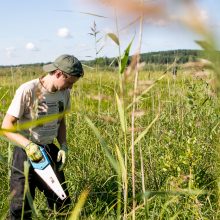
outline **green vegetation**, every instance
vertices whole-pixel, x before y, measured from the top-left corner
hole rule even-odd
[[[68,165],[66,172],[67,182],[73,202],[69,213],[57,213],[47,210],[45,200],[41,193],[37,191],[37,197],[32,207],[35,207],[36,219],[57,219],[61,215],[67,219],[97,219],[150,219],[154,220],[171,219],[220,219],[220,197],[219,166],[220,162],[219,135],[219,110],[220,72],[219,53],[216,49],[215,35],[202,19],[192,1],[178,1],[185,4],[187,10],[176,19],[200,36],[202,40],[195,41],[203,50],[180,50],[148,53],[139,55],[141,50],[144,20],[152,15],[167,15],[166,7],[161,8],[160,2],[153,6],[141,4],[141,8],[137,7],[137,2],[130,2],[126,17],[134,12],[140,15],[138,19],[139,26],[138,49],[137,54],[131,57],[130,53],[131,41],[122,55],[119,21],[116,12],[115,17],[116,32],[106,34],[118,47],[118,58],[97,57],[102,48],[99,44],[100,37],[95,22],[89,34],[94,38],[95,60],[83,61],[86,70],[84,79],[77,82],[72,91],[72,107],[67,116],[68,140],[70,151]],[[1,88],[0,103],[0,113],[3,117],[18,85],[25,81],[40,75],[42,64],[22,65],[11,67],[1,67],[0,72]],[[6,219],[10,197],[8,184],[10,175],[12,147],[8,142],[1,137],[0,154],[1,187],[0,200],[0,219]],[[172,71],[174,67],[178,67],[177,75]],[[120,7],[126,8],[123,3]]]
[[[85,77],[76,84],[72,91],[72,111],[67,115],[68,137],[70,152],[66,173],[67,181],[73,201],[72,208],[77,212],[75,208],[80,206],[78,200],[83,203],[79,197],[86,188],[90,192],[80,214],[80,219],[132,219],[133,201],[135,201],[135,214],[137,219],[220,219],[218,194],[219,160],[219,101],[209,80],[213,77],[213,73],[210,69],[206,78],[199,78],[182,69],[175,79],[170,69],[165,75],[159,71],[152,71],[150,75],[148,71],[140,71],[136,95],[138,100],[134,113],[132,109],[134,76],[132,73],[126,76],[123,88],[123,99],[120,90],[120,85],[117,72],[99,72],[86,70]],[[0,107],[1,121],[4,115],[17,87],[23,82],[41,75],[40,68],[22,67],[13,67],[0,69],[1,90],[0,101]],[[8,210],[10,196],[9,191],[10,162],[13,147],[1,138],[0,153],[1,188],[0,199],[0,218],[4,219]],[[47,211],[46,203],[41,193],[37,192],[35,205],[38,215],[35,219],[56,219],[59,214]],[[134,155],[132,155],[132,131],[134,136]],[[132,195],[134,187],[133,179],[135,176],[135,199]],[[134,158],[135,172],[132,171],[132,164]],[[132,114],[134,118],[134,126],[132,129]],[[67,212],[61,214],[67,217]]]
[[[180,50],[175,50],[163,51],[144,53],[140,54],[140,62],[144,62],[148,64],[165,65],[173,63],[175,59],[177,59],[177,63],[180,64],[184,64],[188,62],[194,62],[198,60],[200,58],[209,59],[209,56],[202,50],[182,50],[178,49]],[[97,64],[102,68],[109,68],[109,66],[113,66],[114,67],[118,66],[117,60],[115,58],[103,57],[99,57],[94,60],[84,61],[82,62],[85,64],[89,66],[94,67],[96,63]],[[129,63],[131,62],[132,56],[131,57],[130,55],[128,64]],[[218,58],[219,56],[220,52],[219,54],[218,52]]]
[[[144,53],[140,54],[140,61],[149,64],[157,64],[165,65],[173,63],[176,58],[178,64],[183,64],[189,62],[193,62],[198,60],[198,58],[204,58],[209,59],[209,58],[206,53],[205,54],[203,50],[196,50],[178,49],[180,50],[175,50],[163,51]],[[109,66],[115,67],[119,66],[117,60],[113,57],[114,58],[106,57],[98,57],[99,53],[103,48],[96,48],[98,43],[101,38],[101,37],[97,40],[97,36],[99,33],[96,29],[96,25],[95,22],[92,28],[91,26],[91,33],[88,34],[92,35],[95,39],[95,52],[96,58],[93,60],[83,60],[82,62],[86,65],[95,68],[97,64],[99,68],[109,68]],[[13,66],[18,68],[22,68],[24,72],[31,68],[32,68],[33,73],[37,71],[35,70],[40,68],[45,64],[43,63],[37,63],[33,64],[24,64]],[[10,67],[4,66],[0,66],[0,67],[4,69],[5,67],[10,73]],[[129,56],[129,59],[128,64],[131,62],[132,56]]]

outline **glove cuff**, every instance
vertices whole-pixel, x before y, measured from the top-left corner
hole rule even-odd
[[[64,152],[68,152],[68,147],[66,143],[62,143],[61,146],[61,148],[59,149],[66,151]]]
[[[26,150],[28,150],[35,145],[37,145],[35,143],[31,142],[30,142],[23,148]]]

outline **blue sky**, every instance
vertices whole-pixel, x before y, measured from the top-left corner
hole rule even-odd
[[[97,44],[98,49],[104,47],[98,55],[110,57],[118,55],[118,47],[112,40],[106,37],[106,33],[111,32],[116,33],[116,26],[112,14],[113,10],[109,7],[95,3],[98,1],[74,0],[8,0],[6,1],[1,1],[0,14],[0,25],[1,29],[0,36],[0,65],[12,65],[53,61],[58,55],[66,53],[73,54],[81,60],[88,59],[93,59],[95,56],[95,49],[94,38],[87,33],[91,32],[90,28],[95,20],[98,30],[100,31],[99,36],[104,38]],[[199,47],[194,41],[202,38],[198,35],[176,22],[172,23],[162,19],[154,21],[145,18],[143,33],[141,52],[146,52],[177,49],[199,49]],[[219,14],[220,0],[197,0],[200,12],[199,16],[207,23],[209,28],[216,34],[216,40],[220,39],[220,18]],[[121,31],[120,35],[121,49],[124,50],[133,37],[135,37],[132,47],[132,54],[138,49],[138,26],[133,25]],[[133,17],[119,17],[119,30],[131,22]],[[107,19],[89,15],[84,13],[92,13],[107,16]],[[175,8],[171,8],[170,13],[175,13]],[[171,2],[176,0],[168,0]]]

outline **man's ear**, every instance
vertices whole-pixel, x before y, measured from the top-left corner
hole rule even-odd
[[[55,74],[56,78],[58,78],[62,76],[62,71],[61,71],[57,69],[56,71],[55,69]]]

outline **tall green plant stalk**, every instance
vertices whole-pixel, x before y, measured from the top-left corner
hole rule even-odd
[[[125,168],[123,173],[122,171],[121,181],[122,179],[123,197],[124,202],[123,200],[124,205],[123,210],[123,219],[126,220],[127,218],[127,212],[128,192],[128,183],[127,172],[128,174],[127,167],[127,159],[128,161],[127,154],[127,130],[126,115],[125,108],[126,110],[125,103],[125,97],[124,90],[123,79],[122,75],[124,71],[124,69],[127,64],[128,55],[125,51],[125,54],[123,58],[125,58],[126,62],[124,64],[122,61],[121,51],[121,47],[119,39],[120,39],[119,32],[118,22],[117,11],[115,7],[114,9],[116,31],[118,40],[114,41],[117,43],[118,41],[118,52],[119,56],[118,61],[119,66],[118,71],[119,80],[120,94],[120,98],[117,98],[118,108],[119,113],[121,121],[123,137],[124,137],[124,166]],[[121,204],[118,200],[118,213],[121,208]],[[130,49],[130,45],[127,49],[129,51]],[[119,196],[118,199],[120,199]],[[120,190],[120,185],[119,188]]]
[[[100,37],[99,38],[100,31],[98,31],[97,26],[95,21],[94,20],[93,26],[91,28],[91,32],[89,34],[94,37],[94,41],[95,55],[95,72],[97,75],[98,71],[98,55],[102,50],[104,46],[100,47],[99,47],[98,43],[102,40],[102,36]],[[101,95],[101,90],[102,80],[101,78],[102,74],[100,74],[99,81],[99,98]],[[101,99],[99,99],[98,104],[98,115],[100,114],[101,108]]]
[[[79,216],[82,209],[84,205],[89,194],[90,189],[89,191],[89,189],[85,189],[80,195],[78,201],[72,211],[70,216],[68,220],[75,220],[79,219]]]
[[[144,166],[143,157],[141,145],[139,145],[140,158],[141,164],[141,168],[142,182],[142,187],[143,193],[144,195],[146,191],[145,186],[145,177]],[[146,205],[146,199],[144,196],[144,205]]]
[[[123,219],[126,219],[127,213],[127,205],[128,189],[127,166],[127,140],[126,136],[127,128],[127,124],[125,116],[124,107],[121,100],[116,93],[116,98],[118,110],[121,126],[122,131],[124,135],[125,146],[124,149],[124,159],[123,161],[123,156],[118,157],[122,159],[118,160],[120,161],[120,164],[124,164],[121,174],[122,185],[123,189],[124,205],[124,214]],[[118,152],[120,152],[119,148],[117,151]],[[118,205],[118,211],[120,207]]]
[[[14,95],[15,92],[15,88],[14,81],[15,83],[14,76],[13,67],[10,68],[11,74],[11,79],[13,83],[12,86],[12,91]]]
[[[23,198],[22,214],[22,218],[21,219],[23,220],[24,218],[23,219],[24,213],[24,204],[25,206],[24,202],[27,197],[27,199],[29,204],[31,208],[33,215],[37,217],[40,217],[39,214],[38,210],[36,208],[34,203],[30,192],[28,180],[29,168],[30,166],[28,162],[26,160],[24,163],[24,170],[25,182]]]
[[[99,48],[98,49],[98,45],[100,41],[103,38],[98,36],[100,33],[101,32],[97,30],[97,26],[95,21],[94,20],[93,25],[93,26],[89,28],[91,28],[91,32],[87,33],[90,35],[94,37],[94,41],[95,57],[95,69],[97,74],[98,70],[98,62],[97,64],[98,59],[98,55],[101,51],[103,48],[103,46]]]
[[[140,18],[140,23],[139,42],[139,47],[137,53],[137,59],[135,71],[134,87],[133,98],[133,102],[134,104],[132,109],[131,128],[131,153],[132,159],[131,163],[132,171],[131,170],[132,178],[132,196],[133,210],[132,219],[135,220],[135,213],[136,201],[135,196],[136,198],[135,179],[135,148],[134,144],[135,138],[134,130],[135,126],[135,119],[136,101],[136,95],[138,79],[139,69],[138,71],[139,56],[141,49],[142,42],[143,28],[143,13]]]
[[[119,53],[118,61],[119,67],[118,71],[119,79],[120,90],[122,97],[123,95],[123,85],[121,71],[120,72],[121,68],[121,51],[120,42],[118,41],[119,42],[118,47],[118,55]],[[120,39],[119,33],[118,20],[117,16],[117,12],[116,8],[114,8],[115,22],[116,27],[116,31],[118,39]]]
[[[11,174],[11,169],[10,169],[12,157],[12,147],[10,141],[8,144],[8,182],[10,180]]]

